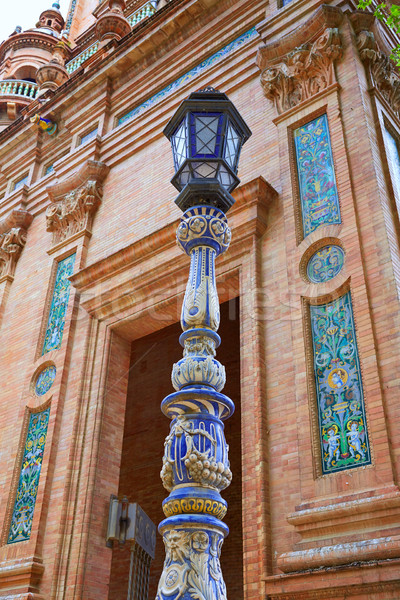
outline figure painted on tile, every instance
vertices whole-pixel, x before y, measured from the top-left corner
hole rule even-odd
[[[365,454],[362,448],[359,430],[359,423],[356,421],[350,421],[347,425],[348,429],[350,425],[350,431],[346,433],[347,438],[348,436],[349,448],[350,452],[353,457],[356,457],[356,451],[361,455],[362,459],[365,459]]]
[[[328,437],[328,450],[329,456],[327,465],[330,466],[334,457],[338,461],[340,457],[340,435],[335,435],[337,432],[337,427],[336,429],[332,427],[327,431]]]
[[[339,368],[332,370],[330,374],[328,376],[328,382],[330,386],[334,389],[342,389],[346,382],[347,382],[348,376],[345,370],[340,368]]]

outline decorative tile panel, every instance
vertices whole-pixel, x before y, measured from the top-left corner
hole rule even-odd
[[[52,365],[47,366],[40,372],[35,384],[35,393],[37,396],[41,396],[45,394],[51,387],[54,381],[56,374],[56,366]]]
[[[258,36],[256,29],[253,27],[217,52],[177,79],[159,92],[152,96],[144,102],[119,118],[118,125],[120,125],[140,114],[190,80],[196,77],[216,63],[223,59],[226,55],[235,50],[250,40]]]
[[[339,202],[333,163],[327,116],[323,115],[294,130],[294,136],[298,177],[302,216],[304,238],[321,225],[341,222]]]
[[[50,412],[50,408],[40,412],[31,414],[30,416],[23,457],[22,462],[20,475],[7,543],[9,544],[29,540],[31,532],[34,511],[47,433]]]
[[[340,246],[334,245],[327,245],[320,249],[312,255],[307,265],[307,275],[310,281],[314,283],[322,283],[328,281],[337,275],[342,270],[344,263],[344,251]]]
[[[61,345],[65,322],[65,318],[70,292],[70,283],[67,278],[72,275],[75,261],[75,254],[71,255],[58,263],[58,265],[51,306],[48,321],[42,354],[43,355],[51,350],[59,349]]]
[[[314,367],[321,449],[322,473],[325,474],[365,465],[371,462],[361,376],[350,291],[343,296],[325,305],[310,306],[311,326],[314,356]]]

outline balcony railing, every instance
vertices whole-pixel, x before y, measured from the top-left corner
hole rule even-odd
[[[70,74],[78,68],[89,58],[97,51],[99,46],[99,42],[95,42],[95,43],[86,49],[72,60],[66,64],[66,71]]]
[[[150,1],[144,5],[138,10],[133,13],[127,17],[127,19],[132,28],[139,22],[155,13],[156,9],[154,1]]]
[[[29,99],[34,99],[37,94],[39,86],[35,83],[21,80],[6,80],[8,79],[0,81],[0,96],[15,96],[20,98]]]

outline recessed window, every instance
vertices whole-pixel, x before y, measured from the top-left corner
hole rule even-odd
[[[27,174],[15,182],[14,183],[13,187],[13,191],[15,191],[19,189],[24,185],[27,185],[29,176],[29,174]]]
[[[53,163],[50,164],[44,167],[43,176],[45,176],[53,172],[54,171],[54,167]]]
[[[289,4],[292,0],[280,0],[280,7],[283,7]]]
[[[97,127],[95,128],[79,138],[79,141],[78,146],[86,143],[97,135],[98,128]]]

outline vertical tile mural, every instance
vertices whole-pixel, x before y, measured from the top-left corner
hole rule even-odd
[[[360,368],[350,292],[343,296],[327,304],[310,307],[311,326],[314,356],[314,367],[322,461],[322,474],[330,473],[371,463]]]
[[[302,217],[304,238],[322,224],[341,223],[339,203],[330,142],[328,122],[325,114],[294,130],[294,138]]]
[[[65,317],[70,293],[70,284],[68,277],[72,275],[75,261],[75,253],[58,263],[58,265],[52,300],[45,337],[42,353],[43,355],[51,350],[59,349],[61,345],[65,321]]]
[[[30,416],[19,480],[7,544],[29,540],[31,532],[34,511],[42,463],[50,412],[50,407],[40,413],[32,413]]]

